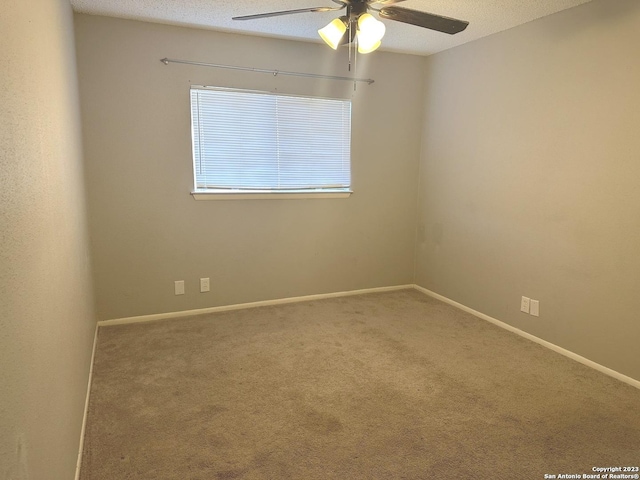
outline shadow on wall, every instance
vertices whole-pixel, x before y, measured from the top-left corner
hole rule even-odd
[[[543,23],[546,27],[547,33],[553,41],[559,41],[566,38],[573,37],[582,31],[575,26],[580,26],[583,28],[588,25],[599,24],[602,29],[609,29],[614,25],[619,23],[627,18],[640,12],[640,2],[637,0],[616,0],[615,2],[609,1],[593,1],[593,8],[583,8],[579,5],[564,11],[565,15],[557,15],[559,21],[572,23],[570,28],[558,28],[552,23]],[[594,19],[590,22],[585,22],[586,18]]]
[[[23,436],[18,436],[14,462],[13,463],[4,474],[2,478],[8,480],[28,480],[29,478],[27,464],[27,458],[25,442]]]

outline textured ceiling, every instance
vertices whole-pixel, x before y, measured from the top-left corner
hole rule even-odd
[[[337,6],[330,0],[70,0],[75,11],[85,13],[212,29],[222,31],[316,42],[322,43],[317,34],[317,30],[339,15],[335,12],[319,13],[305,13],[246,21],[233,21],[230,17],[266,12],[322,6]],[[389,20],[384,20],[387,31],[382,43],[382,50],[423,55],[435,53],[587,2],[592,0],[407,0],[399,6],[469,21],[470,25],[465,31],[453,36]]]

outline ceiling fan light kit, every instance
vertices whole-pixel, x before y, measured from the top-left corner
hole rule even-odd
[[[385,32],[385,25],[370,14],[368,10],[376,11],[381,18],[414,25],[420,27],[453,35],[466,29],[470,22],[400,7],[393,5],[406,0],[331,0],[340,7],[316,7],[241,16],[233,17],[233,20],[251,20],[293,14],[315,12],[331,12],[346,9],[346,15],[335,19],[318,31],[319,35],[331,48],[336,49],[343,44],[350,44],[356,37],[359,53],[368,53],[377,49],[380,45]],[[351,30],[348,41],[342,41],[347,30]],[[373,6],[378,4],[381,8]]]
[[[381,40],[385,34],[386,28],[382,22],[377,20],[369,13],[364,13],[358,17],[357,43],[358,45],[358,52],[364,54],[369,53],[377,49],[381,44]]]
[[[386,28],[384,24],[376,19],[369,13],[363,13],[358,17],[357,24],[357,41],[359,53],[369,53],[377,49],[381,44],[381,40],[384,35]],[[325,43],[335,50],[342,44],[347,43],[342,41],[349,25],[349,20],[347,16],[343,16],[333,20],[323,28],[318,30],[318,33]]]
[[[335,50],[336,50],[341,43],[341,41],[347,30],[348,20],[347,16],[343,16],[333,20],[323,28],[318,30],[318,33],[325,43]]]

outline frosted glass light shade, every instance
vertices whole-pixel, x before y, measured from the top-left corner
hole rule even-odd
[[[320,36],[329,46],[335,50],[338,48],[340,41],[344,35],[346,31],[346,25],[344,21],[340,18],[336,18],[327,25],[318,31]]]
[[[358,52],[362,54],[366,54],[374,51],[381,46],[381,42],[379,41],[371,45],[367,45],[366,48],[359,40],[358,47]]]
[[[381,44],[381,40],[385,34],[386,28],[384,24],[374,18],[371,14],[365,13],[358,18],[358,53],[369,53],[377,49]]]

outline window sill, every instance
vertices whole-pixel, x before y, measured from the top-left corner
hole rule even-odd
[[[216,191],[196,190],[190,193],[195,200],[258,200],[303,199],[336,198],[348,198],[353,192],[350,190],[337,190],[310,191],[308,190],[297,190],[271,191],[267,192],[263,191],[237,190],[220,190]]]

